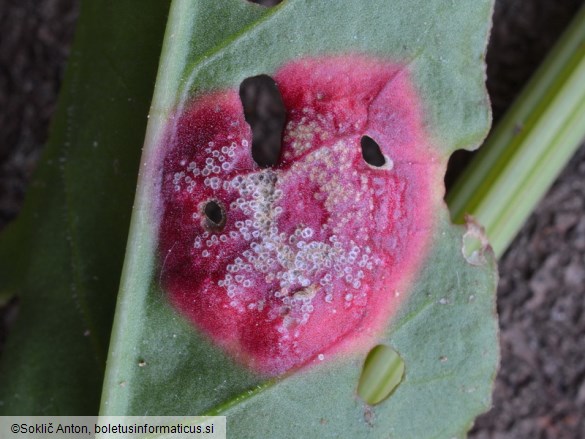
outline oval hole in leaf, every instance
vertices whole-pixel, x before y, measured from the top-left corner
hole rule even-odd
[[[226,216],[224,208],[221,204],[214,200],[209,200],[205,205],[203,210],[206,218],[206,224],[209,228],[214,229],[218,229],[222,228],[225,224],[226,220]]]
[[[275,6],[282,2],[282,0],[248,0],[249,2],[258,4],[266,7],[270,7]]]
[[[361,142],[362,155],[364,159],[369,165],[377,167],[381,167],[385,165],[386,161],[384,156],[381,151],[379,146],[375,140],[368,136],[362,136],[360,144]]]
[[[282,143],[282,135],[285,123],[286,113],[281,95],[274,80],[266,74],[245,79],[240,86],[240,97],[243,105],[245,118],[252,130],[252,156],[255,162],[261,167],[269,167],[277,164],[280,154]]]
[[[379,403],[391,395],[404,378],[405,365],[403,360],[396,351],[385,345],[377,345],[367,355],[358,385],[357,394],[368,404],[373,405]]]

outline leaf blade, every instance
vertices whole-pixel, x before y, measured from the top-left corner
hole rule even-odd
[[[266,381],[235,362],[179,317],[166,301],[155,273],[154,251],[156,243],[150,238],[139,238],[140,233],[152,237],[156,227],[135,230],[138,242],[148,242],[146,253],[147,265],[152,271],[142,275],[143,308],[139,318],[119,315],[117,333],[124,334],[134,324],[132,340],[119,340],[116,351],[121,352],[124,345],[139,347],[129,358],[110,356],[108,380],[104,389],[102,414],[182,413],[227,414],[230,425],[243,437],[255,437],[259,434],[277,437],[291,435],[281,427],[287,425],[286,410],[275,412],[269,407],[286,406],[299,411],[298,421],[310,414],[313,422],[304,424],[309,430],[323,424],[310,409],[299,406],[304,396],[315,405],[354,434],[377,436],[383,432],[396,430],[399,437],[428,437],[429,420],[417,418],[424,428],[408,423],[399,428],[387,421],[373,428],[363,419],[379,409],[379,418],[393,411],[403,413],[423,398],[416,396],[418,386],[425,389],[425,382],[442,378],[424,376],[424,367],[420,367],[421,379],[402,383],[390,400],[373,409],[367,408],[354,396],[363,357],[339,358],[327,367],[317,367],[273,381]],[[384,35],[385,41],[373,44],[375,32],[357,44],[345,34],[319,44],[315,43],[321,34],[338,27],[359,15],[351,2],[330,10],[320,10],[324,5],[301,1],[290,1],[254,21],[242,23],[242,31],[217,44],[206,44],[196,56],[189,52],[183,70],[175,68],[175,84],[182,83],[177,95],[179,111],[186,100],[203,92],[223,87],[236,87],[245,77],[271,72],[285,61],[294,57],[353,50],[385,56],[402,56],[412,60],[418,87],[431,97],[432,104],[426,103],[430,114],[426,127],[433,132],[444,159],[456,146],[477,144],[485,134],[490,119],[483,87],[483,70],[470,64],[483,56],[487,27],[487,21],[481,33],[471,29],[478,23],[469,24],[468,15],[477,11],[471,6],[457,17],[473,35],[474,45],[461,57],[453,55],[444,63],[439,62],[439,55],[414,50],[410,43],[410,59],[396,30]],[[488,266],[476,270],[469,278],[482,285],[477,301],[482,311],[473,317],[482,316],[482,330],[469,332],[479,340],[490,340],[493,346],[480,377],[482,397],[475,401],[465,417],[456,422],[444,411],[433,419],[444,418],[442,430],[463,435],[475,416],[488,407],[490,388],[497,361],[496,333],[493,300],[495,263],[488,255]],[[382,342],[407,344],[410,328],[424,326],[428,311],[442,308],[426,298],[424,288],[420,283],[401,317],[397,317]],[[449,247],[449,259],[458,254],[457,263],[464,272],[468,265],[461,253],[462,230],[449,226],[444,205],[440,200],[443,187],[438,187],[438,235],[447,236],[439,247]],[[137,204],[152,216],[156,209],[151,200],[157,196],[151,184],[148,190],[139,197]],[[443,88],[454,79],[447,78],[455,70],[457,83],[467,73],[464,87],[447,99]],[[164,116],[156,134],[147,140],[147,152],[152,158],[163,137]],[[442,18],[446,30],[455,26],[446,12],[437,13],[438,2],[424,10],[430,16]],[[323,407],[327,400],[336,400],[331,391],[331,383],[338,385],[343,407]],[[433,270],[445,283],[454,284],[459,278],[455,271]],[[446,375],[444,387],[463,401],[461,390],[451,383],[457,381],[452,375]],[[450,119],[452,107],[446,108],[443,100],[456,102],[457,114],[467,114],[454,122],[444,123]],[[188,15],[189,4],[177,1],[173,6],[178,17]],[[175,103],[167,99],[160,114],[170,114]],[[145,171],[144,182],[155,177],[157,166],[152,164],[151,171]],[[188,38],[198,40],[206,30],[195,28]],[[481,3],[484,15],[488,16],[493,5],[490,1]],[[119,300],[128,300],[132,284],[130,280]],[[428,85],[428,78],[438,73],[441,79],[438,84]],[[299,24],[300,15],[320,17],[312,20]],[[381,5],[374,4],[368,10],[370,20]],[[226,10],[234,6],[234,1],[223,1]],[[169,396],[165,389],[178,389],[182,391]],[[294,403],[284,401],[292,394],[297,395]],[[147,213],[138,227],[148,221]],[[438,354],[431,364],[440,363]],[[196,380],[198,385],[182,385]],[[347,419],[357,422],[348,427]],[[414,13],[409,10],[404,20]],[[149,325],[135,323],[145,320]],[[279,48],[270,47],[273,41]],[[144,359],[146,366],[138,366]],[[270,419],[278,419],[270,426]]]

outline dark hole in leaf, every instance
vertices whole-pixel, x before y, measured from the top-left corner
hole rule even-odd
[[[284,0],[248,0],[249,2],[254,3],[267,7],[271,7],[276,5],[282,2]]]
[[[252,145],[252,157],[257,164],[262,167],[268,167],[276,165],[280,155],[282,140],[282,135],[285,123],[286,113],[281,95],[274,80],[266,74],[244,79],[240,87],[240,96],[244,109],[245,118],[251,127],[253,136]]]
[[[365,161],[372,166],[378,167],[382,167],[386,162],[384,157],[377,142],[368,136],[363,136],[361,139],[361,143],[362,155]]]
[[[224,208],[217,202],[213,200],[206,202],[204,209],[204,213],[207,220],[206,222],[209,228],[216,229],[221,228],[224,226],[226,219]]]

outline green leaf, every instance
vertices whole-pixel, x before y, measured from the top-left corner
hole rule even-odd
[[[0,238],[0,295],[19,294],[19,316],[0,358],[0,414],[55,415],[95,414],[98,408],[109,339],[130,217],[136,177],[169,4],[159,0],[143,1],[138,9],[135,1],[83,2],[77,32],[51,133],[51,139],[44,153],[43,161],[31,184],[20,218],[3,232]]]
[[[237,88],[246,77],[272,73],[285,62],[307,56],[358,52],[392,60],[406,60],[425,104],[425,126],[436,142],[443,172],[449,155],[456,147],[477,145],[488,130],[490,117],[483,84],[483,56],[492,2],[411,2],[391,6],[380,0],[365,4],[347,1],[332,3],[291,0],[271,9],[262,9],[237,0],[223,0],[202,11],[191,2],[176,1],[172,6],[145,148],[145,162],[139,186],[113,334],[101,410],[103,414],[227,414],[229,429],[240,437],[289,437],[335,434],[350,437],[462,437],[476,416],[489,407],[492,384],[498,360],[497,327],[494,306],[496,267],[492,253],[483,247],[483,264],[472,264],[462,255],[464,228],[452,226],[442,199],[442,181],[437,181],[435,230],[431,253],[407,294],[406,303],[378,341],[392,347],[404,360],[405,376],[390,398],[373,407],[365,404],[355,394],[365,355],[339,356],[320,365],[268,380],[243,367],[199,332],[170,306],[160,285],[156,256],[158,176],[157,161],[165,140],[169,117],[189,99],[209,90]],[[217,34],[212,29],[225,21],[230,25],[228,32]]]
[[[451,227],[447,219],[442,217],[435,249],[415,286],[408,304],[393,321],[384,337],[385,342],[401,355],[405,364],[404,379],[391,396],[378,405],[368,406],[354,396],[364,358],[355,357],[333,365],[324,365],[287,378],[241,401],[234,401],[230,407],[222,407],[216,412],[228,416],[228,429],[238,432],[238,437],[272,437],[325,436],[334,432],[347,437],[444,438],[464,437],[475,416],[489,407],[498,358],[494,297],[496,264],[492,256],[488,265],[480,269],[452,256],[461,252],[461,230]],[[449,261],[450,269],[445,269],[445,261]]]

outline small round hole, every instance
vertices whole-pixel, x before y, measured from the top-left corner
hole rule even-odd
[[[205,205],[203,210],[205,215],[206,220],[206,224],[209,228],[214,229],[218,229],[222,228],[225,224],[226,218],[225,210],[221,204],[214,200],[209,200]]]
[[[364,159],[369,165],[377,167],[381,167],[385,165],[386,161],[384,155],[383,155],[377,142],[368,136],[362,136],[360,144],[361,142],[362,155]]]

